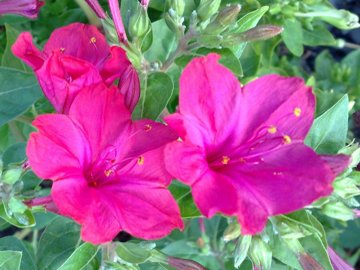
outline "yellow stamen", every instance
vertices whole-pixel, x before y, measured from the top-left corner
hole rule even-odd
[[[296,117],[300,117],[301,113],[301,108],[297,107],[294,109],[294,114]]]
[[[140,156],[137,161],[138,165],[144,165],[144,156]]]
[[[91,43],[95,44],[97,41],[98,40],[94,37],[93,36],[90,40]]]
[[[268,133],[273,134],[275,134],[277,132],[277,128],[274,126],[272,126],[268,128]]]
[[[283,143],[286,144],[290,144],[291,142],[292,141],[290,136],[286,135],[284,135],[283,138]]]
[[[113,170],[109,169],[110,170],[105,170],[104,173],[106,177],[112,176],[111,175],[115,172]]]
[[[147,132],[151,130],[152,130],[152,126],[149,124],[145,125],[144,131],[145,130]]]
[[[228,156],[223,156],[221,162],[223,165],[227,165],[229,163],[230,159]]]

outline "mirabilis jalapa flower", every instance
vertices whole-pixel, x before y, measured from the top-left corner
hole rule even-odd
[[[194,59],[185,69],[180,80],[180,97],[179,112],[172,114],[164,120],[179,133],[180,139],[169,144],[165,150],[165,158],[167,169],[172,175],[191,187],[195,202],[205,216],[210,217],[219,212],[231,216],[236,216],[241,225],[242,234],[255,234],[262,231],[269,216],[291,212],[304,207],[322,196],[329,195],[332,191],[332,180],[348,165],[349,159],[346,155],[326,156],[319,156],[303,142],[312,124],[315,106],[315,98],[310,87],[306,87],[302,79],[296,78],[287,78],[277,75],[268,75],[255,80],[242,87],[235,76],[226,68],[218,63],[219,56],[214,53],[207,56]]]
[[[95,26],[78,23],[74,23],[67,26],[59,28],[54,31],[45,45],[42,52],[33,44],[31,34],[27,32],[21,33],[12,48],[13,53],[25,62],[34,70],[45,95],[52,104],[58,113],[68,113],[72,102],[81,89],[92,84],[103,82],[109,86],[113,84],[115,80],[119,80],[119,91],[125,96],[126,104],[130,110],[133,110],[140,96],[140,83],[136,71],[128,59],[124,50],[117,46],[110,47],[106,42],[105,36],[99,32]]]
[[[82,226],[81,233],[83,240],[94,244],[98,244],[110,241],[123,229],[134,236],[145,239],[154,239],[164,237],[174,229],[183,227],[178,206],[167,187],[172,179],[165,169],[163,154],[165,144],[177,138],[176,134],[165,125],[149,120],[132,121],[130,112],[124,104],[124,98],[115,86],[107,88],[103,83],[80,91],[74,100],[68,114],[52,114],[39,116],[33,123],[38,131],[31,134],[26,150],[30,166],[39,177],[53,180],[51,196],[60,214],[72,218]]]
[[[0,15],[9,14],[14,14],[24,16],[33,19],[37,17],[40,9],[44,4],[44,2],[37,0],[0,0]]]

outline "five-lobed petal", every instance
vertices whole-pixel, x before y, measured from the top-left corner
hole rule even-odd
[[[154,239],[164,237],[174,229],[183,227],[178,205],[166,187],[170,184],[171,176],[165,171],[163,152],[165,144],[174,140],[178,137],[171,129],[162,124],[149,120],[132,121],[130,111],[124,106],[124,97],[118,93],[116,87],[108,88],[103,84],[98,84],[83,90],[75,98],[68,115],[41,115],[33,122],[39,132],[32,133],[27,148],[27,153],[31,167],[37,175],[45,179],[53,179],[52,197],[61,214],[72,218],[83,226],[81,232],[83,240],[97,244],[111,241],[121,230],[125,230],[134,236],[146,239]]]
[[[180,79],[180,89],[179,112],[167,117],[166,120],[170,127],[177,131],[181,139],[166,146],[165,157],[167,169],[174,177],[191,186],[194,199],[200,210],[205,216],[210,217],[218,212],[237,217],[242,226],[242,234],[256,234],[263,229],[269,216],[292,212],[309,204],[319,198],[330,194],[332,190],[331,182],[348,164],[349,158],[343,155],[333,156],[319,156],[310,148],[304,145],[303,141],[312,124],[315,105],[315,99],[311,89],[298,78],[287,78],[277,75],[268,75],[253,81],[242,87],[235,76],[227,69],[218,63],[219,55],[211,54],[205,57],[196,58],[186,67]]]

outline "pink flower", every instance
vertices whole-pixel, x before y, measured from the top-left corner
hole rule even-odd
[[[300,78],[287,78],[276,75],[264,76],[242,87],[235,76],[227,69],[218,63],[219,55],[211,54],[207,56],[194,59],[185,69],[180,80],[180,97],[179,112],[166,117],[166,122],[180,134],[181,139],[168,145],[165,151],[165,158],[168,171],[182,182],[191,186],[194,199],[201,212],[209,218],[218,212],[237,217],[242,227],[242,234],[256,234],[264,229],[268,216],[292,212],[305,206],[322,196],[330,195],[332,188],[332,182],[337,174],[343,170],[349,162],[349,158],[343,155],[322,157],[302,143],[312,124],[315,105],[315,99],[310,87],[305,86]]]
[[[163,151],[165,144],[176,139],[176,135],[165,125],[149,120],[141,120],[132,122],[130,112],[125,106],[123,97],[114,86],[109,89],[103,83],[80,91],[74,100],[68,115],[59,114],[43,115],[38,117],[33,124],[39,131],[31,134],[27,148],[27,154],[30,165],[36,174],[43,179],[51,179],[53,183],[51,196],[61,214],[72,218],[82,226],[81,233],[83,240],[96,244],[111,241],[120,231],[124,230],[137,237],[147,239],[154,239],[164,237],[174,229],[183,227],[178,207],[175,200],[167,189],[171,178],[165,170],[163,162]]]
[[[94,26],[78,23],[74,23],[58,29],[54,31],[45,45],[43,51],[39,51],[33,43],[31,34],[27,32],[22,33],[13,46],[12,50],[14,54],[30,66],[35,72],[45,95],[59,113],[67,113],[73,100],[81,89],[94,83],[104,82],[109,86],[113,84],[115,80],[120,79],[121,80],[119,88],[123,91],[123,85],[133,84],[133,88],[125,88],[130,92],[124,94],[139,98],[140,92],[140,85],[138,75],[128,59],[125,52],[122,48],[115,46],[109,47],[104,36]],[[132,110],[138,99],[137,99],[125,104]],[[126,76],[130,69],[132,76]]]
[[[0,0],[0,15],[9,14],[15,14],[27,17],[32,19],[37,17],[40,9],[44,4],[44,2],[37,0]]]

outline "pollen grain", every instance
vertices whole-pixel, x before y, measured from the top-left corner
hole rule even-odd
[[[290,144],[292,141],[290,136],[286,135],[284,135],[283,138],[283,143],[286,144]]]
[[[223,165],[227,165],[230,161],[230,158],[227,156],[223,156],[221,162]]]
[[[138,165],[144,165],[144,160],[145,162],[144,156],[139,156],[137,161]]]
[[[296,117],[300,117],[301,115],[301,111],[302,113],[301,108],[297,107],[293,110],[295,111],[293,112]]]

